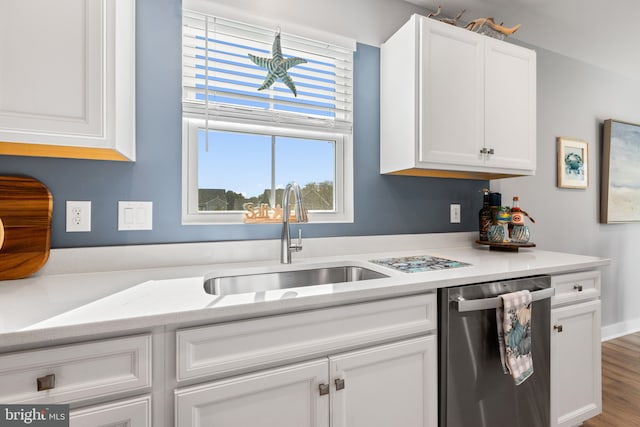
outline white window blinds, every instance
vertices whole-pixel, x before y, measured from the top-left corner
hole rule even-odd
[[[343,133],[352,133],[353,77],[353,49],[316,41],[282,32],[281,43],[284,58],[299,57],[308,61],[287,70],[297,88],[297,98],[279,79],[268,89],[258,91],[267,74],[266,70],[257,66],[249,59],[248,54],[268,58],[272,58],[272,49],[276,28],[265,28],[185,10],[183,14],[183,117],[188,118],[299,128],[328,129]]]

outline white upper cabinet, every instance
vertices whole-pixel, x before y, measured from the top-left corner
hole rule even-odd
[[[484,145],[495,154],[486,156],[486,164],[491,168],[516,169],[526,174],[533,174],[536,168],[536,57],[534,51],[487,37],[485,41],[485,130]]]
[[[420,47],[418,70],[419,75],[417,104],[420,112],[417,125],[418,148],[418,163],[426,164],[430,162],[481,166],[483,162],[482,156],[478,155],[483,146],[484,122],[484,40],[471,32],[458,29],[450,25],[433,25],[425,18],[420,18],[426,22],[420,26],[419,41]],[[407,101],[392,98],[391,104]]]
[[[0,100],[0,154],[116,160],[135,160],[135,0],[23,0],[0,2]]]
[[[509,176],[534,174],[536,165],[536,59],[534,51],[418,15],[414,16],[381,47],[381,173],[394,174],[487,179]]]

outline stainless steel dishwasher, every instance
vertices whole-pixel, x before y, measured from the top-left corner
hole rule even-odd
[[[439,427],[548,427],[550,423],[550,380],[549,376],[550,298],[555,290],[550,287],[550,276],[538,276],[521,279],[486,283],[450,288],[444,288],[439,291]],[[532,292],[531,333],[534,374],[517,387],[512,377],[503,373],[497,336],[496,309],[499,295],[525,289]]]

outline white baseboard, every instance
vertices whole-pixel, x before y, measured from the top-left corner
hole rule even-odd
[[[640,331],[640,317],[635,319],[629,320],[617,323],[611,325],[603,326],[601,330],[601,340],[606,341],[626,335]]]

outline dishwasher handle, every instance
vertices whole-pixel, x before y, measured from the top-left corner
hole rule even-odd
[[[457,300],[453,300],[452,303],[458,312],[467,312],[491,309],[497,309],[499,297],[468,300],[463,299]],[[537,301],[549,298],[555,295],[555,288],[547,288],[531,292],[532,301]]]

